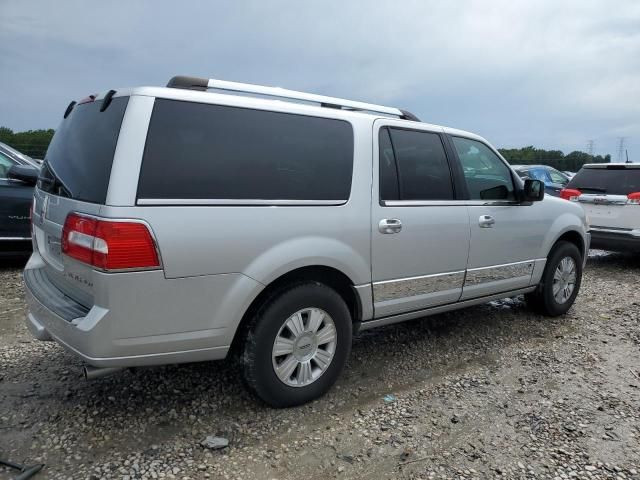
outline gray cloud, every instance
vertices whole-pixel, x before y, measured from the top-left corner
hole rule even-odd
[[[104,2],[47,2],[3,0],[0,5],[0,124],[17,130],[55,127],[69,100],[118,86],[162,85],[174,74],[189,74],[272,85],[398,106],[412,110],[426,121],[471,130],[487,137],[498,146],[513,147],[531,145],[565,150],[585,149],[587,140],[595,139],[597,153],[615,153],[617,136],[626,136],[631,156],[640,161],[640,4],[634,0],[610,2],[568,1],[515,2],[510,0],[454,2],[403,1],[397,2],[343,1],[196,2],[140,1]]]

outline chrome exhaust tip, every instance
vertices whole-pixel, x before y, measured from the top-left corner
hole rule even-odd
[[[107,376],[125,369],[122,367],[103,367],[105,368],[90,366],[92,365],[85,365],[82,369],[83,375],[86,380],[91,380],[102,377]]]

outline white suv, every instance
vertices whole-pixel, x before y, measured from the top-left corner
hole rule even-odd
[[[247,385],[261,398],[273,406],[297,405],[319,396],[333,384],[347,360],[354,332],[525,293],[532,306],[549,315],[564,314],[578,294],[589,237],[584,212],[579,206],[557,198],[544,198],[544,185],[538,180],[521,180],[488,141],[472,133],[420,122],[413,114],[394,108],[253,85],[177,76],[166,88],[144,87],[114,90],[70,104],[49,148],[35,193],[33,212],[34,252],[24,272],[29,309],[28,324],[37,338],[56,340],[87,363],[87,376],[96,377],[126,367],[221,359],[238,351]]]
[[[561,193],[562,198],[576,202],[583,206],[590,221],[591,227],[592,248],[615,251],[640,252],[640,164],[624,163],[612,163],[610,164],[587,164],[574,176],[566,187]]]

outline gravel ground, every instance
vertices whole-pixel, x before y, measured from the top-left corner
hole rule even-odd
[[[306,406],[284,410],[271,410],[247,395],[231,362],[205,363],[142,369],[88,382],[80,378],[80,362],[54,343],[33,341],[22,324],[23,306],[19,267],[0,269],[0,457],[28,463],[45,462],[47,467],[35,478],[76,479],[133,478],[314,479],[337,478],[407,479],[428,478],[640,478],[640,258],[613,254],[590,257],[578,301],[566,317],[550,319],[530,313],[518,298],[362,333],[355,339],[351,360],[335,388],[323,398]],[[223,436],[231,441],[228,448],[212,451],[199,446],[207,435]],[[0,469],[0,479],[12,478],[9,471]]]

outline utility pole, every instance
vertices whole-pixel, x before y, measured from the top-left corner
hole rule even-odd
[[[587,152],[592,158],[594,155],[594,147],[595,143],[593,139],[589,139],[587,143]]]
[[[624,162],[625,143],[626,137],[618,137],[618,146],[617,150],[618,154],[617,156],[618,158],[618,162],[620,163]]]

